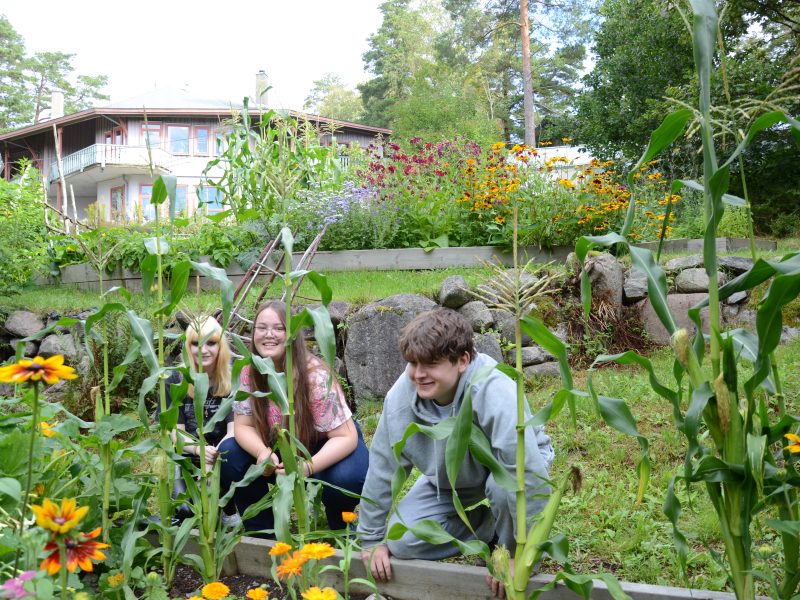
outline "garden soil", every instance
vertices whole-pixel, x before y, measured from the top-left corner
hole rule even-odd
[[[286,588],[281,589],[272,579],[269,575],[265,576],[258,576],[238,574],[230,576],[223,576],[218,580],[230,588],[230,595],[241,598],[245,598],[248,590],[262,586],[268,591],[270,600],[289,600],[291,596]],[[186,565],[178,565],[169,597],[178,598],[188,598],[194,596],[198,596],[203,585],[202,578],[194,569]],[[350,594],[351,600],[363,600],[368,596],[356,594]]]

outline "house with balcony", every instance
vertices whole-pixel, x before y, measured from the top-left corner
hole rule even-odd
[[[31,161],[42,173],[50,205],[73,215],[73,201],[79,217],[85,216],[89,205],[95,204],[107,220],[144,222],[155,217],[155,211],[149,200],[152,192],[151,161],[156,174],[171,174],[177,177],[177,210],[191,215],[199,209],[209,213],[218,212],[223,209],[217,190],[203,183],[216,175],[212,169],[205,177],[203,171],[223,143],[226,120],[243,107],[225,101],[197,98],[182,90],[155,90],[142,96],[65,115],[59,114],[57,100],[49,119],[0,135],[3,175],[8,181],[13,177],[15,165],[23,158]],[[356,143],[364,147],[375,143],[392,132],[386,129],[349,123],[293,111],[286,111],[292,117],[310,122],[322,131],[335,131],[335,138],[329,133],[322,133],[322,143],[345,145]],[[265,109],[264,96],[261,103],[250,104],[249,111],[255,122]],[[60,148],[60,165],[56,148]]]

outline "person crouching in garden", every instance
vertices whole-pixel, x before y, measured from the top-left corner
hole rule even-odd
[[[310,461],[302,461],[305,475],[360,495],[368,465],[369,455],[359,427],[353,419],[341,387],[324,363],[307,350],[300,334],[291,345],[293,371],[296,436],[310,452]],[[283,473],[283,463],[275,451],[276,427],[289,428],[285,418],[276,404],[264,397],[252,396],[233,405],[235,438],[227,439],[220,448],[223,458],[221,483],[224,489],[242,479],[250,466],[254,464],[264,465],[264,477],[234,490],[234,500],[240,514],[266,494],[277,473]],[[285,303],[273,301],[260,306],[254,321],[251,345],[253,353],[263,358],[271,358],[277,371],[284,370],[286,351]],[[340,513],[355,509],[358,500],[328,486],[322,486],[322,499],[330,529],[341,529],[346,526]],[[240,374],[240,391],[269,392],[267,377],[248,365]],[[271,506],[245,522],[246,531],[273,530],[274,520]]]
[[[209,382],[208,392],[203,402],[203,426],[216,415],[224,398],[231,393],[231,352],[220,325],[213,317],[206,317],[188,325],[185,334],[185,351],[189,358],[189,368],[195,372],[201,371],[207,374]],[[213,430],[205,434],[206,443],[203,457],[199,456],[200,446],[195,440],[199,437],[201,425],[197,423],[194,405],[194,386],[190,384],[177,418],[177,430],[173,434],[173,439],[183,431],[191,434],[192,438],[184,437],[188,441],[183,447],[183,453],[192,456],[195,463],[199,465],[201,459],[205,461],[208,470],[212,469],[219,455],[219,445],[224,439],[233,437],[233,417],[230,413],[216,424]],[[168,408],[172,403],[170,385],[181,383],[182,375],[174,370],[166,381],[166,399]],[[173,493],[173,498],[185,491],[186,486],[178,470]],[[179,506],[176,514],[177,518],[185,518],[193,514],[187,504]],[[232,513],[223,517],[226,523],[233,523],[237,518],[232,508],[225,511]]]
[[[415,466],[422,473],[392,515],[392,478],[398,466],[393,449],[411,423],[432,426],[448,417],[457,415],[468,385],[472,391],[473,426],[479,427],[488,439],[494,456],[514,478],[517,437],[516,385],[508,376],[494,368],[485,378],[475,377],[484,367],[497,365],[495,360],[474,350],[472,326],[464,317],[451,309],[438,308],[416,316],[404,329],[400,339],[400,351],[409,365],[386,395],[383,411],[370,448],[370,464],[364,488],[358,526],[364,564],[380,582],[392,578],[390,558],[437,560],[457,554],[457,546],[449,543],[435,545],[421,540],[408,531],[399,540],[385,540],[387,530],[398,520],[409,527],[425,519],[436,520],[451,536],[465,541],[476,537],[487,543],[497,542],[508,548],[513,556],[515,548],[516,495],[497,484],[488,470],[468,453],[458,473],[457,492],[463,506],[468,507],[488,498],[489,505],[482,504],[467,513],[476,535],[470,531],[457,514],[445,466],[446,440],[437,441],[419,432],[409,438],[400,457],[400,463],[407,473]],[[528,519],[541,512],[551,489],[546,483],[554,453],[549,438],[541,429],[528,427],[525,433],[525,475]],[[503,595],[501,583],[487,575],[487,582],[495,595]],[[525,420],[531,416],[526,404]]]

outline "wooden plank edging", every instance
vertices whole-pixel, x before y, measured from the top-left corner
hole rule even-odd
[[[507,266],[512,264],[512,254],[495,246],[437,248],[428,252],[421,248],[369,250],[318,251],[312,260],[310,268],[323,272],[370,270],[428,270],[457,267],[475,267],[487,262],[499,262]],[[39,277],[34,280],[38,286],[72,284],[81,289],[95,290],[99,279],[96,272],[87,264],[65,266],[58,277]],[[520,249],[520,263],[530,260],[540,264],[552,261],[563,262],[574,249],[571,245],[549,249],[526,247]],[[134,291],[141,291],[141,274],[119,267],[104,276],[104,286],[107,290],[116,285]],[[670,252],[682,250],[702,251],[702,240],[677,239],[665,241],[664,250]],[[717,249],[722,252],[740,250],[748,247],[749,241],[745,239],[717,238]],[[198,283],[203,290],[218,287],[215,281],[193,275],[188,287],[193,288]],[[245,272],[238,264],[232,263],[226,270],[230,279],[236,284],[240,281]],[[776,250],[777,241],[756,239],[759,250]],[[649,242],[636,245],[655,250],[658,242]],[[300,260],[302,253],[293,253],[293,264]],[[209,262],[209,257],[201,257],[200,262]]]
[[[378,591],[397,600],[442,600],[493,599],[485,582],[486,568],[452,563],[418,560],[403,560],[392,558],[393,580],[385,584],[378,584]],[[735,600],[735,595],[731,593],[624,582],[620,582],[624,591],[635,600]],[[272,560],[268,553],[275,542],[244,536],[234,549],[235,561],[239,573],[256,576],[269,577]],[[560,582],[554,589],[542,594],[542,600],[575,600],[579,597]],[[355,552],[352,557],[349,574],[351,578],[368,578],[359,553]],[[532,577],[528,593],[552,581],[553,575],[542,574]],[[596,581],[592,596],[594,600],[610,600],[611,596],[602,582]],[[343,582],[342,575],[327,571],[328,580],[323,583],[343,592]],[[338,565],[343,558],[342,550],[337,550],[335,555],[321,562],[327,565]],[[361,593],[372,593],[368,586],[351,586],[351,591]]]

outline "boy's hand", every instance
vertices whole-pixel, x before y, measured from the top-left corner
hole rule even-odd
[[[494,597],[501,598],[505,598],[505,587],[502,581],[494,578],[487,569],[486,578],[487,586],[489,587]],[[512,558],[509,565],[510,572],[510,576],[513,577],[514,571],[514,559]]]
[[[392,578],[390,558],[390,553],[388,548],[384,543],[374,547],[362,550],[362,560],[367,570],[370,571],[375,579],[381,582],[387,582]]]

